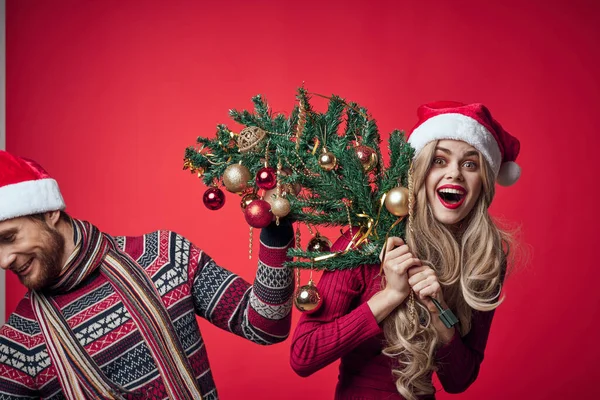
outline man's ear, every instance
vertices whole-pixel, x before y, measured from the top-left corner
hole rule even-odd
[[[54,228],[56,228],[57,225],[60,219],[60,213],[62,213],[58,210],[54,211],[52,211],[44,213],[45,219],[48,225]]]

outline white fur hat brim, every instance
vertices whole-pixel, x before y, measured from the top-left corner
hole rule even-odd
[[[10,219],[40,213],[65,209],[65,203],[59,189],[58,184],[54,179],[49,178],[26,181],[0,187],[0,221],[4,221]]]

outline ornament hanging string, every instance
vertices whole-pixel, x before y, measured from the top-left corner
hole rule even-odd
[[[363,112],[363,111],[356,107],[349,104],[345,101],[342,99],[338,99],[344,106],[351,109],[356,112],[362,116],[367,120],[370,118]],[[312,95],[326,99],[330,100],[334,100],[333,99],[332,97],[312,92],[308,92],[307,94]]]

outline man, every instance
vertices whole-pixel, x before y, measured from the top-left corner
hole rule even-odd
[[[159,231],[138,237],[113,237],[100,231],[92,224],[72,218],[64,212],[65,205],[57,183],[37,163],[0,151],[0,267],[15,273],[29,290],[0,331],[0,398],[87,399],[218,399],[204,344],[195,318],[198,314],[215,325],[259,344],[267,345],[285,340],[289,333],[293,275],[282,264],[293,238],[292,224],[272,225],[262,230],[258,272],[253,286],[229,271],[220,267],[200,249],[178,234],[168,231]]]

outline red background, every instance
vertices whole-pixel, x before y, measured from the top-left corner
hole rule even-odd
[[[247,260],[248,228],[239,211],[237,196],[228,194],[226,207],[218,212],[208,211],[200,201],[205,188],[195,176],[181,170],[183,151],[198,135],[213,136],[217,123],[229,123],[228,108],[249,108],[251,95],[263,93],[276,111],[291,111],[296,87],[304,82],[310,91],[326,94],[336,93],[367,106],[386,137],[393,128],[409,129],[415,122],[415,108],[421,103],[438,99],[485,102],[507,129],[521,139],[523,178],[514,188],[499,188],[492,213],[520,225],[530,257],[508,281],[506,302],[497,313],[479,380],[460,398],[471,399],[550,399],[595,397],[600,374],[598,367],[598,265],[594,258],[598,221],[594,187],[599,169],[596,155],[598,144],[600,6],[596,1],[526,2],[426,1],[403,5],[396,2],[336,1],[271,2],[267,1],[59,1],[7,0],[6,22],[7,150],[38,160],[58,179],[71,214],[94,222],[110,234],[139,234],[161,228],[176,230],[194,241],[225,266],[252,281],[256,260]],[[288,364],[289,341],[265,349],[201,323],[221,399],[331,399],[337,373],[334,365],[305,380],[295,375]],[[7,276],[7,313],[11,313],[24,291],[13,276]]]

